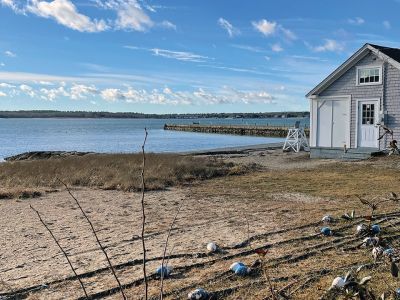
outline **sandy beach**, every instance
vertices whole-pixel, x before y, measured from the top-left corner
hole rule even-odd
[[[319,270],[332,269],[349,264],[354,260],[369,261],[363,252],[352,254],[340,253],[340,242],[347,241],[347,237],[329,237],[325,239],[318,234],[321,217],[326,214],[338,215],[356,208],[358,215],[368,214],[368,209],[361,207],[354,195],[359,193],[362,187],[353,182],[348,171],[365,172],[366,168],[384,166],[390,170],[398,167],[398,160],[379,159],[360,162],[342,162],[331,160],[310,160],[307,153],[284,153],[277,149],[249,149],[241,153],[203,154],[205,158],[222,160],[227,163],[244,164],[259,164],[259,170],[242,175],[222,177],[170,188],[162,191],[150,191],[145,194],[147,218],[145,235],[148,251],[148,271],[151,276],[159,266],[168,229],[178,207],[182,206],[172,233],[167,253],[170,258],[167,263],[174,267],[173,275],[165,281],[165,289],[168,299],[184,299],[191,289],[201,286],[211,291],[226,290],[233,287],[240,287],[228,292],[220,299],[247,299],[246,294],[252,291],[251,299],[261,299],[267,295],[267,288],[262,277],[237,278],[231,275],[229,269],[230,264],[239,260],[250,265],[258,258],[253,249],[267,247],[271,276],[276,279],[276,288],[280,289],[292,281],[295,286]],[[120,299],[120,294],[112,290],[116,284],[86,222],[65,188],[33,199],[13,199],[0,201],[2,235],[1,240],[1,295],[12,297],[18,295],[32,299],[75,299],[83,296],[78,283],[73,277],[66,260],[34,213],[29,207],[31,205],[41,213],[46,222],[67,252],[78,274],[83,274],[83,281],[90,295],[100,295],[105,291],[113,291],[105,298]],[[140,232],[141,224],[140,193],[84,187],[73,187],[72,191],[92,221],[123,285],[127,286],[125,291],[129,299],[141,299],[142,291],[141,249]],[[380,172],[375,176],[384,176],[368,188],[371,194],[382,196],[392,183],[382,186],[385,172]],[[342,234],[351,234],[353,225],[363,220],[357,219],[350,224],[339,222],[333,225]],[[223,254],[206,255],[206,244],[212,240],[225,250]],[[150,277],[150,294],[156,296],[159,292],[159,280]],[[319,276],[311,286],[328,284],[333,275]],[[296,293],[295,299],[308,299],[310,291],[304,288]],[[393,206],[389,205],[382,210],[389,212],[393,210]],[[333,257],[330,261],[322,259],[328,253]],[[339,177],[341,181],[341,189],[335,186]],[[295,258],[308,253],[312,253],[302,259]],[[326,252],[314,251],[326,247]],[[322,287],[315,295],[324,293]],[[320,186],[309,184],[318,181]],[[252,243],[245,243],[250,237]]]

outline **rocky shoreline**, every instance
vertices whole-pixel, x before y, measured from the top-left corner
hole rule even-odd
[[[5,161],[11,161],[32,160],[36,160],[53,159],[69,157],[74,156],[82,156],[90,154],[92,154],[95,152],[89,152],[67,151],[33,151],[31,152],[27,152],[20,154],[4,158]]]

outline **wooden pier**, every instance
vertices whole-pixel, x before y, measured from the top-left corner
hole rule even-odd
[[[174,124],[164,124],[164,130],[186,131],[191,132],[213,133],[222,134],[244,135],[253,136],[276,137],[286,137],[288,132],[289,127],[269,126],[240,125],[212,125],[190,124],[186,125]],[[305,132],[308,137],[309,134],[309,128],[305,128]]]

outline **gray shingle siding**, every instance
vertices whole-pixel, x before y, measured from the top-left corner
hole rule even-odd
[[[385,64],[384,85],[385,89],[384,96],[384,108],[387,112],[387,115],[385,117],[385,124],[390,128],[394,130],[394,139],[400,140],[400,70],[391,65],[387,63]],[[387,147],[389,142],[391,138],[387,137],[382,140],[380,144],[381,148]]]
[[[355,65],[323,91],[319,95],[323,96],[351,95],[351,113],[350,136],[350,147],[355,148],[357,123],[356,125],[357,99],[368,99],[375,98],[384,99],[381,102],[388,113],[385,119],[386,125],[394,130],[394,138],[400,141],[400,70],[387,63],[384,64],[383,84],[381,85],[360,86],[356,85],[356,72],[357,66],[370,65],[382,65],[383,61],[376,57],[374,54],[370,53],[362,59]],[[390,139],[387,138],[381,141],[380,146],[382,148],[389,143]],[[382,92],[384,87],[384,94]]]

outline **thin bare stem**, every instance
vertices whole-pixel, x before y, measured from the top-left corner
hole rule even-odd
[[[78,200],[71,192],[69,188],[66,183],[65,183],[58,178],[57,179],[58,181],[64,185],[67,191],[71,197],[72,197],[79,208],[82,214],[90,226],[92,232],[97,242],[107,261],[111,271],[117,283],[121,293],[123,299],[127,299],[122,287],[122,286],[116,274],[115,270],[105,249],[99,239],[95,229],[91,221],[83,209]]]
[[[164,247],[162,260],[161,267],[161,275],[160,294],[160,299],[163,300],[163,295],[164,289],[163,291],[164,275],[164,264],[169,240],[172,230],[183,204],[183,201],[178,208],[178,209],[171,223],[167,236]]]
[[[69,258],[67,254],[58,241],[50,229],[47,225],[42,218],[40,214],[31,204],[30,207],[37,215],[40,221],[43,225],[48,231],[55,242],[59,248],[66,259],[69,265],[75,276],[79,282],[84,293],[86,298],[88,298],[88,295],[83,283],[78,275]]]
[[[148,133],[146,127],[145,130],[145,136],[144,141],[142,147],[142,155],[143,159],[141,176],[142,190],[141,204],[142,212],[142,225],[141,236],[143,255],[143,268],[144,288],[144,292],[145,300],[149,299],[148,298],[148,282],[146,268],[146,248],[144,235],[145,231],[145,224],[146,220],[145,207],[145,173],[146,162],[145,147],[147,139]]]

